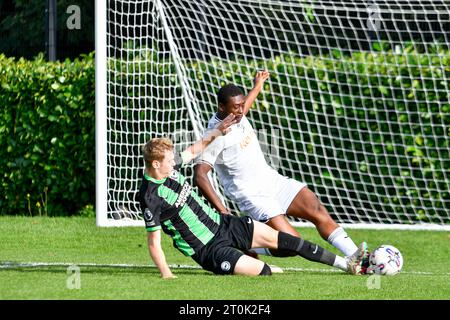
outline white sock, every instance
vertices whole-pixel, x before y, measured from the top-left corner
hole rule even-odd
[[[337,248],[340,251],[346,256],[350,256],[351,255],[358,250],[358,248],[352,240],[347,234],[342,227],[338,227],[331,233],[327,240],[330,244]]]
[[[340,269],[344,271],[347,271],[347,263],[346,259],[340,256],[336,256],[336,258],[333,264],[333,266]]]
[[[269,249],[265,248],[254,248],[247,251],[255,252],[254,253],[268,256],[272,256],[272,255]]]

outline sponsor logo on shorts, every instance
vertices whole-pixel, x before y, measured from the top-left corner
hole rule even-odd
[[[221,269],[226,272],[230,270],[231,269],[231,265],[230,262],[226,261],[223,261],[221,264]]]
[[[252,223],[252,219],[249,217],[247,217],[247,223],[250,224]]]

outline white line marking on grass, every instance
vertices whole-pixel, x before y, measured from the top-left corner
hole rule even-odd
[[[17,268],[47,267],[58,266],[62,266],[62,267],[74,265],[88,267],[101,267],[124,268],[156,268],[156,265],[122,264],[110,264],[88,263],[77,263],[73,262],[69,263],[65,262],[0,262],[0,269]],[[201,269],[201,266],[185,265],[173,264],[168,266],[177,269]]]
[[[57,266],[66,267],[70,266],[75,265],[82,267],[128,268],[156,268],[156,265],[146,264],[106,264],[96,263],[54,262],[16,262],[2,261],[0,264],[0,269],[26,268],[41,267],[48,267]],[[281,269],[285,271],[306,272],[333,273],[342,273],[344,272],[339,270],[333,269],[305,268],[295,267],[282,267]],[[439,275],[450,276],[450,273],[440,273],[417,271],[408,271],[406,272],[401,272],[401,274],[420,275]],[[172,264],[168,267],[175,269],[197,269],[202,270],[201,266],[195,265]]]

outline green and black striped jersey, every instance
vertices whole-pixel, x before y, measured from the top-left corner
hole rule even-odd
[[[147,231],[153,231],[161,229],[173,239],[174,246],[187,256],[191,256],[210,241],[218,231],[222,220],[221,215],[216,211],[205,203],[193,189],[182,174],[175,170],[170,177],[161,180],[157,180],[145,174],[142,179],[142,182],[139,193],[139,199]]]

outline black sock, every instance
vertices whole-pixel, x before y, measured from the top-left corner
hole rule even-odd
[[[270,275],[272,274],[271,269],[265,262],[263,268],[261,271],[259,275]]]
[[[320,262],[328,265],[333,266],[334,262],[336,258],[336,255],[315,244],[301,238],[296,237],[284,232],[279,232],[278,239],[278,248],[276,249],[294,251],[299,255],[308,260],[316,262]]]
[[[272,249],[267,249],[269,250],[271,255],[275,257],[290,257],[298,255],[298,253],[294,251],[290,250]]]

